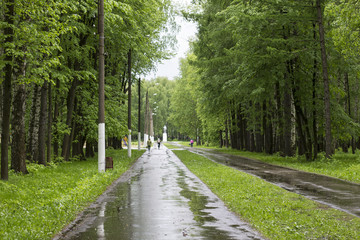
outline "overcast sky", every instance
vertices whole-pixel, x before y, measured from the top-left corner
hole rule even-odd
[[[161,64],[158,65],[157,70],[148,75],[146,78],[167,77],[172,80],[174,77],[179,76],[179,64],[180,58],[184,58],[189,49],[189,40],[194,38],[197,31],[196,24],[192,22],[188,22],[181,17],[176,17],[176,21],[180,28],[179,32],[177,34],[177,42],[176,55],[171,59],[165,61]],[[190,4],[190,0],[172,0],[178,4]]]

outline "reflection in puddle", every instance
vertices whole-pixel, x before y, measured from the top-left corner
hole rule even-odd
[[[187,239],[225,240],[236,239],[260,239],[259,234],[255,232],[245,223],[240,221],[235,215],[228,211],[222,202],[199,180],[190,172],[172,152],[158,151],[156,155],[144,156],[136,162],[130,174],[122,179],[99,200],[92,209],[88,211],[75,227],[70,231],[65,233],[62,239],[121,239],[125,240],[130,239],[138,240]]]

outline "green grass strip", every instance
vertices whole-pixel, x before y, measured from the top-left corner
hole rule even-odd
[[[57,165],[53,164],[47,167],[41,165],[33,164],[27,166],[31,174],[25,175],[16,175],[12,173],[9,177],[10,181],[0,181],[0,239],[49,239],[70,222],[75,219],[76,215],[103,193],[110,184],[124,173],[145,151],[132,151],[132,157],[128,159],[126,150],[107,150],[107,156],[113,157],[114,165],[114,169],[105,171],[107,173],[98,173],[98,164],[97,157],[85,161],[67,162],[61,163]]]
[[[167,143],[163,143],[163,145],[167,147],[169,149],[176,149],[180,148],[180,147],[172,145],[173,144]]]
[[[199,155],[185,151],[178,151],[173,151],[194,174],[198,176],[217,196],[225,202],[229,209],[239,215],[267,238],[272,239],[360,239],[360,219],[339,211],[320,204],[299,195],[287,191],[281,188],[253,176],[223,165],[215,163]]]
[[[332,157],[332,159],[327,159],[322,155],[320,155],[320,159],[313,161],[307,161],[302,157],[283,157],[276,155],[267,155],[263,153],[258,153],[248,152],[230,149],[217,149],[217,151],[234,155],[236,155],[258,160],[272,164],[278,165],[313,173],[321,174],[338,178],[351,182],[360,183],[360,155],[358,151],[356,154],[344,153],[340,151],[336,152]]]

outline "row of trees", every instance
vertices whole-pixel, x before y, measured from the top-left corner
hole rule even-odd
[[[79,1],[69,0],[36,0],[31,2],[22,0],[5,0],[0,3],[0,40],[1,98],[1,169],[1,179],[8,179],[8,158],[9,142],[11,146],[11,168],[18,172],[27,173],[26,160],[46,165],[52,156],[66,160],[75,157],[82,159],[93,154],[97,144],[98,96],[98,45],[99,39],[97,27],[98,21],[98,7],[96,1],[84,0]],[[169,0],[107,0],[105,4],[105,66],[106,84],[105,88],[106,108],[106,134],[109,143],[118,142],[127,132],[127,92],[129,88],[127,78],[129,50],[131,50],[132,76],[139,76],[152,69],[155,63],[169,56],[168,46],[175,40],[168,31],[173,27],[172,14],[173,9]],[[83,146],[86,141],[86,153],[83,153]],[[137,82],[139,77],[133,77],[132,82]]]
[[[171,116],[174,123],[183,124],[182,118],[191,120],[191,126],[183,126],[182,131],[192,136],[201,135],[206,142],[220,141],[234,148],[269,153],[280,152],[285,156],[292,156],[297,152],[310,160],[314,160],[319,152],[324,151],[329,158],[336,147],[341,146],[345,152],[351,145],[353,153],[360,146],[359,137],[360,108],[358,96],[360,88],[359,75],[359,2],[354,0],[318,0],[296,1],[285,0],[267,1],[210,0],[202,3],[202,13],[186,13],[187,17],[198,22],[198,31],[197,40],[193,43],[192,51],[182,63],[182,75],[178,81],[172,104],[173,112]],[[180,96],[185,94],[182,89],[186,89],[187,105],[192,109],[178,107],[183,103]]]

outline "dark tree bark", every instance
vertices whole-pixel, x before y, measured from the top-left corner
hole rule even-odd
[[[316,83],[318,79],[318,75],[317,73],[318,71],[317,54],[315,50],[314,55],[313,74],[313,80],[312,78],[313,88],[313,114],[313,126],[312,124],[313,132],[313,160],[316,160],[319,150],[318,136],[317,125],[317,121],[316,102],[317,95],[316,88]],[[316,25],[317,24],[313,23],[313,33],[314,31],[313,37],[315,41],[316,39]]]
[[[87,141],[86,144],[86,154],[85,152],[86,157],[93,157],[95,156],[94,149],[94,143],[90,142]]]
[[[221,130],[219,130],[219,134],[220,146],[218,147],[222,148],[223,146],[223,131]]]
[[[48,83],[48,99],[49,103],[48,110],[48,122],[47,127],[48,125],[47,134],[47,162],[49,163],[51,160],[51,150],[52,132],[52,90],[51,83]]]
[[[250,151],[253,152],[255,151],[255,136],[253,132],[251,131],[249,131],[250,145]]]
[[[10,132],[10,121],[11,101],[12,95],[11,97],[12,68],[12,64],[13,56],[10,48],[8,53],[5,48],[6,55],[5,60],[6,63],[4,68],[5,76],[3,83],[3,102],[2,123],[1,146],[1,180],[8,180],[8,152]],[[6,43],[12,44],[13,40],[13,36],[14,32],[12,26],[14,22],[15,11],[14,10],[14,0],[5,0],[3,5],[7,8],[5,11],[5,21],[7,25],[4,30],[4,42],[6,46]]]
[[[38,146],[38,157],[37,161],[39,164],[46,165],[46,150],[45,148],[46,144],[47,116],[48,114],[47,109],[47,101],[48,95],[47,97],[48,91],[48,83],[44,82],[43,86],[41,88],[41,95],[40,114],[39,125]]]
[[[32,105],[31,110],[30,117],[28,141],[26,151],[27,155],[27,159],[33,162],[38,159],[37,158],[38,150],[37,151],[38,145],[38,141],[39,123],[40,101],[40,87],[36,84],[34,84],[33,91]]]
[[[13,119],[11,124],[12,126],[12,139],[11,164],[11,168],[15,170],[15,172],[28,173],[26,166],[26,138],[25,125],[26,103],[26,85],[22,82],[22,78],[26,75],[26,58],[22,56],[18,56],[14,58],[15,64],[13,68],[13,77],[15,81],[15,91],[13,106]],[[26,51],[26,47],[22,47],[22,51],[25,52]]]
[[[264,118],[263,116],[264,121],[263,122],[263,126],[264,130],[263,130],[265,137],[265,153],[270,154],[274,153],[273,152],[273,135],[271,119],[271,115],[267,109],[267,105],[265,101],[264,100],[263,107],[263,112]]]
[[[292,116],[291,111],[292,105],[291,88],[291,84],[289,76],[289,65],[290,63],[288,61],[287,66],[288,70],[286,74],[285,72],[284,79],[285,84],[284,87],[284,97],[283,101],[284,111],[284,125],[283,129],[284,143],[284,155],[287,156],[292,156],[294,155],[292,145],[292,132],[291,134],[292,126]]]
[[[237,126],[238,132],[237,137],[238,135],[238,142],[237,140],[238,146],[237,144],[237,149],[242,150],[244,148],[244,144],[243,123],[243,115],[241,109],[241,105],[239,105],[237,113]]]
[[[71,87],[69,90],[67,98],[67,114],[66,123],[67,127],[71,130],[72,125],[72,121],[74,109],[75,101],[76,88],[77,88],[79,82],[77,78],[75,78],[72,83]],[[70,143],[70,134],[64,134],[64,136],[62,144],[62,151],[61,155],[64,159],[65,161],[69,161]]]
[[[237,132],[238,132],[236,128],[237,128],[237,121],[235,111],[235,107],[233,107],[233,110],[231,112],[231,147],[234,149],[238,148],[237,147]]]
[[[352,118],[351,103],[350,89],[349,80],[349,76],[347,72],[344,75],[344,82],[346,94],[346,107],[345,107],[348,114],[350,118]],[[355,148],[354,140],[354,136],[352,136],[350,144],[351,144],[352,149],[352,153],[355,154],[356,146]]]
[[[331,124],[331,120],[330,97],[330,85],[328,75],[328,69],[326,49],[325,40],[325,32],[323,24],[323,10],[322,6],[323,0],[317,0],[316,3],[317,9],[317,13],[319,29],[320,43],[321,50],[322,70],[324,86],[324,94],[325,116],[325,152],[326,158],[330,158],[332,154],[332,143]]]
[[[84,136],[81,135],[81,131],[82,127],[80,124],[76,123],[74,129],[75,142],[74,140],[72,144],[73,145],[72,150],[72,157],[76,157],[80,159],[81,160],[85,160],[85,157],[83,149],[85,139]]]
[[[0,128],[2,125],[2,120],[3,104],[3,84],[0,84]]]
[[[284,133],[283,119],[283,115],[281,102],[280,85],[278,81],[277,80],[275,87],[276,108],[277,126],[277,130],[276,147],[275,152],[281,151],[279,152],[284,153],[285,144],[284,143],[284,137],[283,133]]]
[[[314,62],[314,66],[313,81],[313,127],[312,125],[313,131],[313,146],[314,154],[313,159],[314,161],[317,157],[317,156],[319,149],[318,142],[317,123],[316,103],[316,91],[317,69],[317,62],[315,58]]]
[[[59,95],[60,81],[58,80],[57,79],[56,84],[55,100],[54,107],[54,122],[53,120],[54,128],[53,134],[54,138],[54,157],[57,158],[59,154],[58,152],[59,150],[59,137],[57,125],[58,121],[59,111]]]
[[[244,128],[244,137],[245,141],[244,142],[245,146],[245,150],[247,151],[251,151],[251,149],[250,144],[251,146],[250,139],[250,131],[247,130],[247,119],[244,119],[243,123],[244,125],[243,130]]]
[[[224,141],[225,139],[225,144],[224,144],[227,149],[229,146],[228,130],[228,120],[226,120],[225,123],[225,137]]]
[[[12,138],[11,165],[15,172],[20,172],[24,174],[28,173],[26,166],[26,144],[25,135],[26,137],[25,124],[26,90],[25,84],[16,84],[15,88],[15,92],[13,106],[12,134]]]

